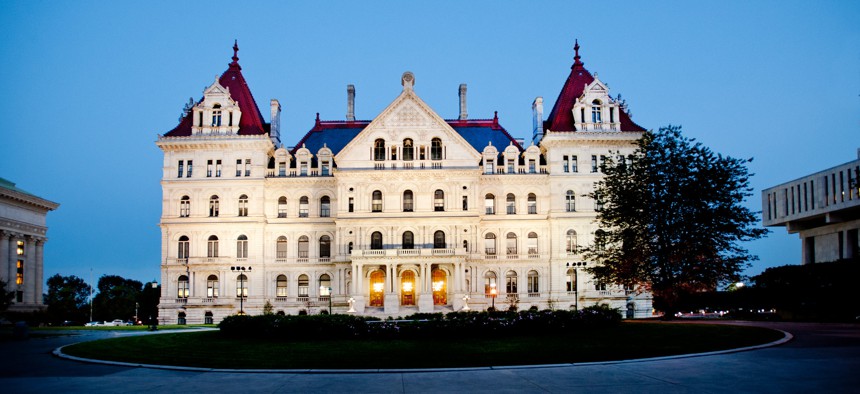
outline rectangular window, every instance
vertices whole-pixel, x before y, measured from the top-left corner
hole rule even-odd
[[[236,162],[236,177],[240,177],[241,176],[242,168],[242,161],[241,159],[237,159]]]
[[[768,203],[767,201],[768,209],[768,220],[772,220],[772,200],[770,192],[768,195]]]
[[[831,173],[831,184],[832,198],[832,202],[835,204],[837,201],[837,194],[836,189],[837,191],[836,184],[836,176],[834,172],[832,175]]]
[[[567,156],[563,156],[563,172],[565,172],[565,173],[569,172],[569,157]]]
[[[281,162],[280,161],[278,169],[279,168],[278,176],[282,177],[286,176],[286,162]]]
[[[840,201],[844,203],[845,198],[844,183],[844,178],[843,171],[839,171],[839,181],[840,197]]]
[[[575,172],[574,173],[578,172],[577,156],[576,155],[572,155],[574,156],[571,156],[571,172]]]
[[[321,175],[324,176],[328,176],[329,174],[329,166],[328,162],[323,162],[321,170]]]
[[[484,168],[484,173],[487,174],[493,174],[495,170],[494,169],[494,163],[492,159],[485,159]]]
[[[600,157],[600,167],[603,167],[605,164],[606,160],[606,156],[602,155]],[[599,168],[597,169],[601,170],[603,169]]]
[[[354,199],[353,197],[349,197],[348,202],[348,212],[354,212]]]
[[[308,162],[301,162],[300,165],[300,175],[303,176],[307,176],[308,174]]]
[[[807,184],[808,183],[804,182],[803,187],[803,195],[804,211],[808,211],[808,193]]]
[[[786,217],[789,213],[789,196],[788,189],[784,189],[784,210]]]
[[[188,160],[187,165],[187,177],[190,178],[192,177],[193,163],[193,161],[192,160]]]
[[[23,285],[24,271],[24,261],[19,259],[18,261],[17,259],[16,274],[16,284],[19,285]]]
[[[597,164],[597,157],[596,155],[592,155],[591,158],[591,171],[592,173],[596,173],[598,169]]]
[[[815,208],[815,193],[814,181],[810,180],[810,194],[811,206],[814,211]]]
[[[213,168],[213,161],[211,160],[207,160],[207,166],[206,173],[206,177],[210,177],[212,176]]]
[[[614,107],[610,107],[609,110],[610,119],[610,123],[615,123],[615,114]]]
[[[530,159],[528,164],[529,168],[529,173],[533,174],[536,173],[536,162],[534,159]]]
[[[247,177],[251,175],[251,159],[246,159],[245,162],[245,176]]]
[[[178,178],[182,178],[183,177],[184,169],[184,161],[182,160],[181,159],[178,163]]]
[[[221,177],[222,163],[222,161],[220,160],[216,160],[216,171],[215,176],[217,177]]]
[[[23,256],[25,253],[25,242],[23,241],[17,241],[17,248],[16,252],[18,256]]]
[[[462,209],[463,211],[467,211],[468,209],[468,197],[466,196],[462,196]]]
[[[795,194],[794,189],[792,186],[790,189],[791,193],[790,191],[791,196],[790,197],[791,213],[794,214],[795,214]]]
[[[508,159],[507,162],[507,172],[508,174],[512,174],[515,173],[514,168],[514,160],[512,159]]]

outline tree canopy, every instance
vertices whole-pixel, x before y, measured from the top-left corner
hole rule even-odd
[[[48,308],[48,313],[51,320],[58,323],[66,320],[82,322],[87,319],[89,302],[88,299],[90,292],[89,285],[82,279],[74,275],[68,276],[63,276],[56,274],[47,279],[48,292],[45,298],[45,303]]]
[[[758,217],[742,204],[744,199],[752,195],[746,164],[753,159],[738,159],[717,154],[694,140],[682,136],[680,127],[668,126],[656,132],[648,131],[636,142],[637,147],[633,155],[610,157],[600,166],[604,176],[589,196],[598,201],[597,220],[601,230],[596,234],[594,244],[584,250],[585,257],[598,263],[588,270],[598,281],[626,285],[639,285],[641,289],[653,292],[657,303],[663,303],[665,313],[671,312],[673,303],[681,293],[714,289],[721,283],[737,280],[741,272],[755,257],[738,243],[759,238],[767,233],[766,229],[754,227]]]
[[[139,302],[143,286],[141,282],[136,280],[128,279],[115,275],[103,275],[98,282],[98,292],[93,301],[96,319],[101,320],[106,320],[121,319],[126,320],[131,319],[135,312],[135,304]]]

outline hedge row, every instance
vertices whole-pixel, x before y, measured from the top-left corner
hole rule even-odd
[[[500,337],[514,335],[526,335],[569,334],[580,330],[606,327],[618,324],[621,320],[621,312],[604,305],[573,311],[534,310],[515,312],[454,312],[444,315],[440,313],[433,314],[423,313],[408,316],[403,320],[381,320],[377,318],[351,315],[286,315],[231,316],[224,319],[219,325],[222,334],[233,337],[261,338],[291,340],[326,339],[404,339],[457,337]]]

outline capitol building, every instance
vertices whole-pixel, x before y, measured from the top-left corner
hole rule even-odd
[[[644,129],[632,121],[624,103],[610,95],[607,85],[583,67],[577,43],[574,62],[559,95],[546,117],[541,96],[532,105],[534,128],[528,141],[512,136],[492,113],[473,119],[467,112],[467,85],[459,86],[460,112],[447,120],[419,97],[420,87],[411,71],[401,74],[397,95],[373,120],[356,120],[354,112],[355,88],[348,85],[345,120],[317,120],[299,141],[281,141],[279,101],[272,99],[267,123],[244,78],[235,47],[230,67],[204,91],[201,100],[187,104],[179,125],[159,136],[156,144],[164,153],[162,181],[160,324],[213,323],[236,313],[260,314],[271,305],[271,312],[289,314],[330,312],[393,317],[422,312],[498,309],[578,309],[602,303],[621,309],[628,319],[652,316],[651,295],[641,289],[597,282],[585,270],[593,264],[580,254],[581,247],[599,243],[600,231],[594,217],[601,204],[587,196],[601,177],[599,162],[609,155],[630,154]]]

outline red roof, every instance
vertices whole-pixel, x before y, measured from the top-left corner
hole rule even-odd
[[[259,135],[268,133],[268,128],[248,86],[241,72],[241,67],[238,63],[238,46],[234,43],[234,54],[227,70],[223,73],[219,79],[219,84],[229,89],[231,98],[238,103],[242,115],[240,119],[238,135]],[[193,117],[192,112],[188,112],[182,119],[177,127],[165,134],[165,136],[190,136],[191,132]]]
[[[574,48],[575,52],[574,63],[571,68],[571,72],[566,81],[547,119],[544,123],[544,128],[553,131],[576,131],[572,111],[575,102],[583,93],[585,86],[593,82],[594,78],[587,69],[584,68],[584,63],[580,59],[578,52],[579,46],[577,41]],[[633,122],[624,110],[620,110],[619,120],[621,125],[621,131],[645,131],[645,129]]]

